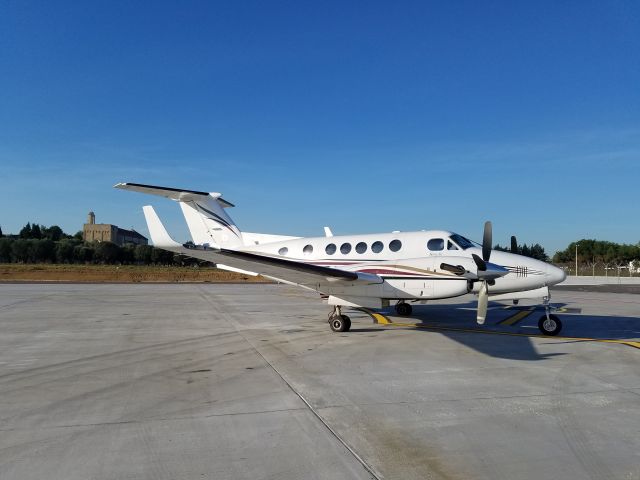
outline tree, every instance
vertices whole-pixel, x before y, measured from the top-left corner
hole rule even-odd
[[[50,263],[55,261],[55,244],[52,240],[46,239],[34,239],[29,239],[28,256],[29,262],[34,263]]]
[[[78,245],[74,247],[73,254],[74,261],[77,263],[87,263],[93,260],[94,249],[86,245]]]
[[[114,243],[110,242],[100,242],[95,245],[94,256],[94,261],[96,261],[105,264],[113,264],[120,260],[121,250],[119,246]]]
[[[28,240],[21,238],[13,241],[11,247],[11,261],[18,263],[26,263],[28,260]]]
[[[168,251],[156,248],[153,248],[152,258],[152,262],[157,265],[170,265],[174,263],[174,254]]]
[[[517,245],[517,252],[512,252],[510,247],[508,248],[497,245],[493,248],[496,250],[514,253],[532,258],[543,261],[549,261],[549,257],[545,252],[543,247],[537,243],[530,247],[526,244],[521,245]]]
[[[20,231],[18,236],[22,239],[26,239],[31,238],[32,234],[32,227],[30,223],[29,221]]]
[[[619,244],[607,241],[600,241],[592,239],[583,239],[576,242],[572,242],[565,250],[557,252],[554,257],[554,261],[561,263],[575,262],[576,250],[577,245],[578,264],[584,264],[587,262],[610,263],[614,263],[620,261],[629,261],[634,258],[640,258],[640,248],[636,245]]]
[[[42,231],[40,227],[40,225],[34,223],[32,226],[31,233],[31,237],[29,238],[37,239],[41,239],[42,237]]]
[[[540,244],[536,243],[531,248],[530,252],[530,256],[535,259],[543,261],[547,261],[550,259],[549,258],[544,249]]]
[[[12,258],[11,259],[12,245],[13,241],[9,238],[0,238],[0,263],[7,263],[11,262]]]
[[[62,239],[65,235],[61,228],[56,225],[49,227],[43,227],[42,230],[43,237],[49,239],[53,241],[58,241]]]
[[[146,245],[137,245],[134,252],[134,258],[136,262],[141,264],[148,265],[152,262],[153,247]]]
[[[74,251],[75,245],[73,241],[69,240],[63,240],[56,243],[55,254],[56,262],[61,263],[73,263],[74,259]]]

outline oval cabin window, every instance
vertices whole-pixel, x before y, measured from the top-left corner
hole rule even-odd
[[[389,245],[389,249],[394,252],[396,252],[400,250],[402,246],[402,244],[400,240],[394,239],[396,240],[392,240]]]
[[[331,255],[333,255],[336,251],[336,245],[331,243],[332,244],[328,244],[325,249],[326,254]]]

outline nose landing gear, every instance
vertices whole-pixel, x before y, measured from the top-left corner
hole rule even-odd
[[[546,296],[543,300],[543,305],[545,309],[545,314],[539,319],[538,326],[540,330],[544,335],[553,336],[557,335],[561,331],[562,327],[562,323],[557,315],[549,313],[551,308],[550,303],[550,297]]]

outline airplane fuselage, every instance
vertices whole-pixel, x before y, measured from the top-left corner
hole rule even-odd
[[[437,299],[454,297],[478,291],[479,284],[440,269],[441,263],[459,264],[468,269],[473,268],[472,254],[481,255],[481,250],[465,238],[450,231],[430,230],[431,231],[402,232],[324,237],[307,237],[247,246],[242,250],[313,264],[378,275],[384,279],[383,284],[361,285],[339,284],[322,287],[321,292],[328,295],[390,299]],[[509,273],[495,280],[495,284],[490,287],[491,294],[533,290],[560,282],[566,277],[563,271],[545,262],[503,251],[492,251],[491,260],[509,269]]]

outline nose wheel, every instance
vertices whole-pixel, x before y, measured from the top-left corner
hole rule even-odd
[[[552,336],[558,335],[562,328],[562,323],[556,314],[550,314],[550,306],[549,304],[550,298],[546,296],[543,300],[543,304],[545,309],[545,313],[540,319],[538,323],[539,330],[545,335]]]
[[[553,314],[543,315],[538,322],[538,326],[540,330],[544,335],[553,336],[557,335],[562,329],[562,324],[560,320],[557,316]]]

